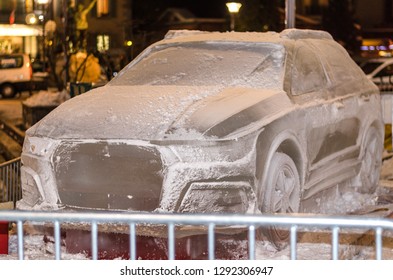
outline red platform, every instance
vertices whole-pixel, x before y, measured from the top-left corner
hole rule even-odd
[[[9,232],[9,223],[4,221],[0,221],[0,254],[8,254]]]
[[[129,235],[117,233],[106,233],[98,232],[98,259],[129,259]],[[179,260],[191,260],[189,259],[199,260],[208,259],[208,244],[206,235],[199,235],[190,237],[175,239],[175,258]],[[136,241],[136,249],[137,259],[150,260],[163,260],[168,259],[168,243],[166,238],[160,238],[137,236]],[[238,247],[237,243],[246,240],[246,236],[242,235],[232,236],[228,236],[217,234],[215,246],[215,257],[219,259],[248,259],[247,246]],[[67,253],[74,254],[82,253],[91,258],[91,235],[90,231],[67,229],[62,235],[62,237]],[[48,242],[53,242],[53,236],[49,231],[45,239]]]

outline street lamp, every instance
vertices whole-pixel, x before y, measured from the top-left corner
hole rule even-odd
[[[45,23],[46,17],[45,13],[47,12],[47,8],[49,3],[49,0],[38,0],[37,3],[37,4],[41,5],[42,14],[39,17],[39,19],[42,23],[42,42],[43,40],[42,49],[43,47],[42,52],[43,72],[45,72],[46,68],[46,44],[45,31],[46,33],[45,27]]]
[[[295,28],[295,21],[296,9],[296,5],[295,0],[286,0],[285,7],[285,22],[286,28]]]
[[[235,16],[239,11],[242,5],[241,3],[235,2],[227,2],[226,5],[230,14],[231,18],[230,28],[232,32],[235,28]]]
[[[38,20],[37,16],[33,13],[30,13],[26,15],[25,20],[27,24],[32,25],[36,24],[38,21]]]

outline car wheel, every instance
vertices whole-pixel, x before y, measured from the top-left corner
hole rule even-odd
[[[263,198],[260,196],[259,203],[259,208],[262,213],[295,213],[299,211],[300,205],[300,181],[298,172],[295,164],[289,156],[283,153],[276,152],[271,160],[267,175],[266,180]],[[288,244],[289,236],[289,230],[275,227],[261,227],[258,231],[258,236],[264,235],[269,239],[277,249],[283,249]]]
[[[379,182],[380,170],[382,163],[382,158],[383,146],[381,136],[378,132],[376,128],[371,127],[368,131],[362,146],[363,154],[361,166],[359,174],[358,173],[359,183],[358,190],[362,193],[374,193],[377,187]]]
[[[3,84],[0,89],[0,94],[1,94],[3,98],[13,98],[15,96],[16,92],[16,91],[15,87],[11,84],[6,83],[8,84]]]

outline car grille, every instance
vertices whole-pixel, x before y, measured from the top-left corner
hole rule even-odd
[[[62,204],[67,206],[94,209],[131,210],[138,211],[152,211],[159,206],[162,184],[162,163],[160,155],[155,147],[102,142],[96,143],[62,143],[56,151],[54,156],[55,162],[55,172],[59,195]]]

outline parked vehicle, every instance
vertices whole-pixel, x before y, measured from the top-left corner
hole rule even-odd
[[[340,183],[350,181],[354,191],[374,192],[378,183],[383,145],[383,126],[379,91],[341,46],[327,32],[290,29],[279,33],[228,33],[188,31],[169,32],[165,39],[149,47],[106,85],[66,101],[27,131],[22,154],[22,175],[23,199],[17,203],[19,209],[75,210],[90,209],[101,210],[200,213],[295,213],[308,210],[303,207],[303,202]],[[261,231],[277,244],[289,237],[273,227]]]
[[[10,98],[14,97],[16,93],[22,91],[30,89],[32,77],[32,69],[29,56],[26,54],[4,54],[0,56],[0,95],[4,98]]]
[[[362,69],[365,73],[369,79],[371,79],[374,83],[378,85],[385,84],[393,84],[393,78],[392,80],[393,70],[393,58],[379,58],[375,59],[370,59],[364,62],[360,65]]]

